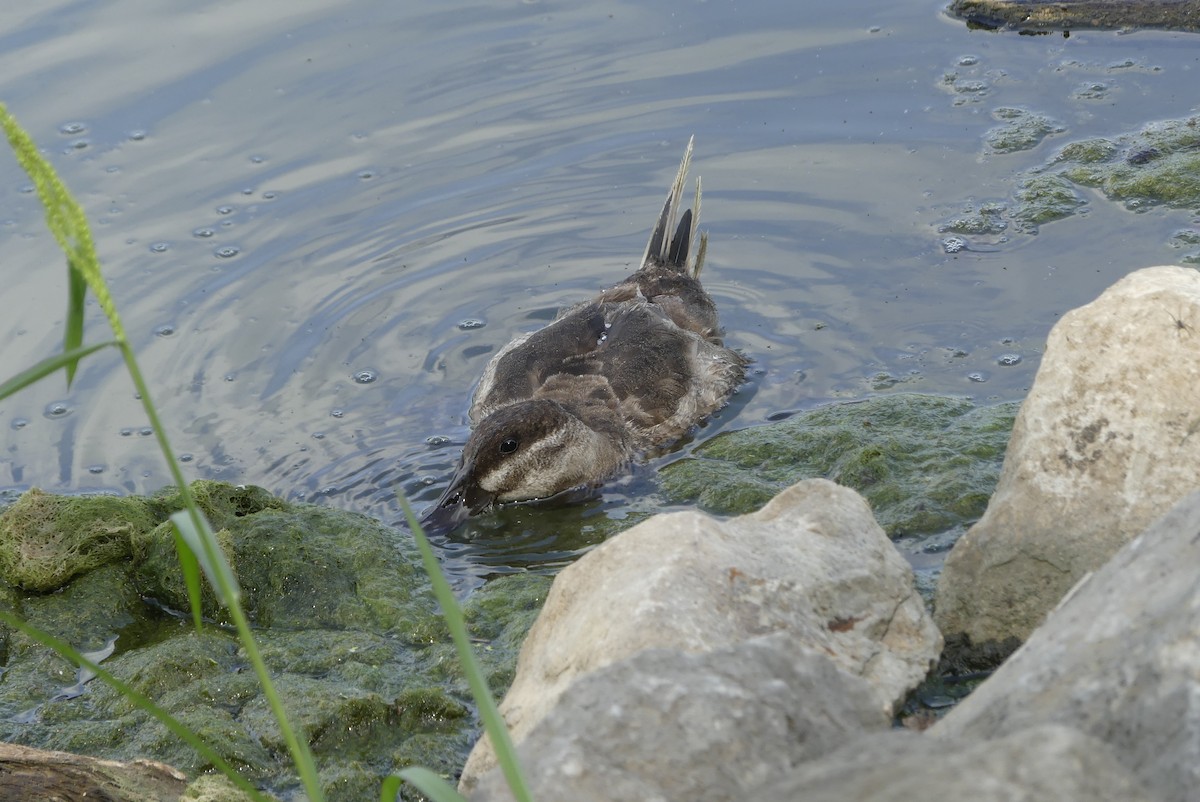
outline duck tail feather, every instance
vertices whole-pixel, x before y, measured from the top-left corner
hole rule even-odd
[[[666,263],[675,249],[674,244],[676,237],[670,237],[671,232],[676,229],[676,221],[679,214],[680,200],[686,180],[692,154],[694,139],[694,135],[689,140],[678,171],[667,197],[661,213],[652,232],[640,265],[644,267],[653,261],[659,263]],[[682,253],[686,260],[686,244]]]
[[[704,265],[708,244],[708,232],[700,232],[698,246],[694,264],[692,268],[692,277],[698,280]]]

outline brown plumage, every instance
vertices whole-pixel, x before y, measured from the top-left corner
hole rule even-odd
[[[680,214],[680,202],[692,151],[690,141],[637,272],[590,300],[566,309],[548,327],[514,339],[490,360],[473,398],[469,416],[473,428],[451,483],[423,523],[443,532],[494,503],[547,497],[568,489],[599,484],[625,468],[639,453],[674,440],[725,404],[729,396],[744,379],[746,359],[722,344],[715,305],[699,283],[708,237],[696,231],[701,197],[698,179],[693,208]],[[699,242],[694,258],[688,259],[692,242]]]

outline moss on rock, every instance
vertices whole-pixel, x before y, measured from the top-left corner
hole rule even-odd
[[[0,579],[23,590],[47,592],[59,589],[74,577],[106,564],[129,558],[131,538],[152,528],[156,522],[145,499],[108,496],[65,496],[46,493],[34,487],[0,515]]]
[[[257,626],[255,639],[295,727],[314,749],[323,786],[332,801],[376,797],[382,776],[416,762],[450,776],[459,769],[478,732],[467,690],[410,535],[360,515],[307,504],[289,504],[258,488],[199,482],[191,488],[212,521],[241,586],[245,604]],[[168,517],[179,506],[178,492],[169,491],[149,499],[103,499],[128,503],[137,515],[133,523],[113,518],[109,504],[93,505],[110,527],[129,532],[121,557],[69,579],[57,594],[21,592],[0,583],[0,604],[86,651],[115,643],[115,653],[100,658],[105,668],[202,735],[223,756],[259,786],[291,790],[296,782],[279,729],[238,641],[222,628],[192,629]],[[154,719],[98,679],[82,683],[73,665],[19,632],[7,632],[4,682],[0,684],[0,740],[118,759],[148,757],[173,764],[193,776],[210,768],[207,762]],[[519,646],[550,584],[546,576],[518,575],[489,582],[466,602],[467,617],[474,632],[487,640],[479,655],[494,688],[502,692],[512,676]],[[219,622],[225,614],[209,594],[205,614]],[[49,510],[61,504],[45,494],[32,494],[33,501]]]
[[[892,536],[938,532],[980,516],[997,479],[1017,407],[1015,403],[978,408],[969,400],[911,394],[898,394],[819,408],[783,422],[721,435],[694,451],[694,457],[669,466],[662,471],[662,491],[674,501],[695,501],[709,511],[737,515],[755,510],[781,490],[804,478],[825,477],[856,489],[867,498],[883,528]]]
[[[995,153],[1011,153],[1031,149],[1039,144],[1045,137],[1064,131],[1064,127],[1046,115],[1020,108],[1003,107],[993,110],[993,117],[1002,124],[990,130],[984,138],[988,150]]]
[[[443,629],[415,557],[415,548],[397,532],[364,515],[307,504],[288,504],[278,501],[245,511],[218,510],[217,521],[224,525],[216,534],[242,590],[242,603],[247,613],[258,625],[296,628],[382,631],[396,634],[413,643],[427,643],[442,637]],[[188,608],[186,587],[177,566],[173,531],[167,522],[137,540],[135,551],[135,581],[142,592],[172,609],[183,610]],[[207,584],[203,594],[204,615],[223,621],[226,614]]]

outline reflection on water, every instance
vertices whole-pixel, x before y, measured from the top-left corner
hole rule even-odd
[[[180,8],[139,0],[80,5],[61,1],[0,9],[0,95],[42,144],[91,215],[112,289],[189,475],[262,484],[283,496],[357,509],[396,523],[400,489],[419,506],[431,503],[458,457],[472,385],[497,347],[632,270],[686,137],[697,135],[693,171],[705,179],[704,219],[712,237],[705,283],[717,301],[730,343],[755,358],[755,381],[699,438],[825,402],[895,389],[973,395],[981,401],[1021,398],[1032,379],[1046,332],[1058,317],[1135,267],[1173,260],[1167,235],[1188,223],[1188,214],[1155,209],[1136,215],[1094,198],[1089,214],[946,254],[937,225],[953,214],[1011,197],[1014,177],[1072,139],[1107,135],[1188,112],[1195,42],[1181,33],[1077,33],[1069,39],[973,33],[922,1],[862,9],[843,3],[549,5],[478,1],[466,13],[434,4],[275,2]],[[57,377],[0,404],[0,486],[152,492],[167,480],[142,413],[115,353],[89,358],[69,392]],[[619,522],[655,509],[653,465],[594,501],[562,508],[515,507],[475,521],[442,545],[462,584],[493,571],[551,570],[598,542]],[[10,160],[0,158],[0,272],[6,287],[0,379],[58,348],[65,275],[29,186]],[[986,153],[983,142],[1001,106],[1043,112],[1068,130],[1028,152]],[[102,317],[92,309],[89,339],[101,337]]]

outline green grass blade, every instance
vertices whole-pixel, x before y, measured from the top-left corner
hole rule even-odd
[[[472,649],[463,614],[422,529],[406,499],[401,495],[399,499],[421,554],[424,565],[453,640],[473,697],[507,783],[516,802],[533,802],[522,772],[505,722],[500,714]]]
[[[223,604],[229,608],[240,600],[240,590],[235,576],[208,520],[202,516],[197,520],[187,509],[173,514],[169,517],[180,536],[186,544]]]
[[[163,724],[175,735],[185,742],[257,802],[267,802],[267,798],[263,795],[205,742],[166,711],[135,689],[117,678],[101,666],[85,657],[67,643],[37,629],[6,610],[0,609],[0,622],[21,631],[34,640],[48,647],[76,665],[89,671],[112,687],[125,698]]]
[[[173,526],[173,535],[177,554],[184,579],[189,601],[189,606],[192,613],[193,624],[198,632],[203,628],[201,588],[200,580],[201,574],[200,563],[192,549],[188,546],[178,526]],[[204,515],[197,510],[197,514]]]
[[[85,303],[87,291],[87,284],[81,271],[74,266],[68,258],[68,309],[64,329],[64,352],[70,352],[80,347],[83,341],[85,317]],[[73,381],[78,361],[66,365],[67,388],[69,389]]]
[[[413,785],[423,794],[434,802],[466,802],[465,798],[458,793],[444,778],[426,768],[420,767],[408,767],[386,779],[381,789],[380,802],[395,802],[401,779]]]
[[[77,348],[53,356],[43,360],[0,384],[0,400],[17,392],[62,368],[74,365],[84,357],[103,348],[119,345],[115,340]]]

